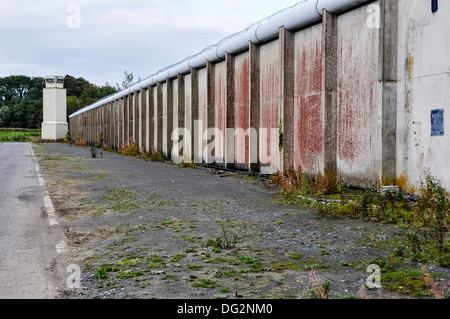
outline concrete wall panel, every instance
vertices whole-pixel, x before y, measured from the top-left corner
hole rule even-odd
[[[429,173],[440,180],[446,189],[450,189],[449,159],[450,155],[450,110],[449,106],[450,96],[450,45],[447,32],[450,28],[450,21],[448,17],[450,10],[450,2],[440,0],[438,12],[432,14],[429,1],[417,1],[413,7],[409,1],[399,0],[399,10],[405,18],[399,20],[399,34],[402,35],[399,40],[399,68],[400,80],[404,87],[399,93],[397,155],[398,177],[405,177],[411,186],[420,187],[420,182],[425,182],[426,175]],[[433,110],[442,110],[444,114],[443,129],[443,134],[432,134],[432,115]]]
[[[202,121],[197,126],[198,132],[194,130],[194,132],[199,136],[195,136],[198,145],[196,145],[199,158],[203,160],[203,151],[207,145],[207,141],[203,139],[203,133],[207,130],[208,120],[208,84],[207,69],[203,68],[198,71],[198,120]]]
[[[192,111],[192,78],[191,74],[184,75],[184,87],[185,99],[184,112],[185,118],[184,127],[191,135],[193,134]],[[191,144],[191,140],[186,136],[183,137],[185,149],[183,149],[183,161],[189,163],[191,160],[191,150],[192,152]]]
[[[215,64],[215,92],[214,90],[216,114],[215,119],[215,127],[218,128],[221,137],[217,139],[216,148],[216,153],[215,155],[217,164],[223,165],[225,162],[224,156],[225,152],[224,147],[224,138],[226,130],[226,108],[227,90],[226,86],[227,80],[226,78],[227,74],[226,65],[225,61]]]
[[[324,124],[323,85],[323,76],[322,33],[322,25],[317,25],[296,33],[295,40],[295,102],[294,106],[295,140],[295,166],[297,170],[301,170],[308,173],[315,173],[322,172],[324,168]]]
[[[260,116],[261,120],[259,140],[260,148],[261,173],[274,173],[280,169],[280,155],[279,134],[274,134],[282,124],[280,117],[280,70],[279,41],[275,40],[260,47]]]
[[[235,115],[234,119],[235,137],[235,159],[236,167],[243,169],[248,169],[249,161],[249,134],[249,111],[249,88],[250,82],[249,55],[247,51],[235,57],[234,66],[235,67],[234,74],[234,99],[235,97],[234,108]]]
[[[375,183],[380,179],[381,169],[381,126],[379,121],[381,109],[380,93],[381,93],[378,75],[379,29],[367,27],[367,8],[363,7],[340,16],[338,20],[338,58],[337,69],[338,79],[337,158],[338,171],[350,183],[356,185],[367,185],[367,183]]]

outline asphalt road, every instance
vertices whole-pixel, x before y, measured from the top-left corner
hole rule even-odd
[[[58,228],[50,225],[48,217],[45,213],[44,197],[45,189],[39,184],[38,177],[29,143],[0,143],[0,299],[47,299],[56,297],[58,281],[56,277],[58,258],[55,243],[57,239]]]

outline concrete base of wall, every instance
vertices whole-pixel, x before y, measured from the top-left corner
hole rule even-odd
[[[53,140],[62,139],[66,136],[68,129],[68,123],[47,122],[43,122],[45,123],[42,123],[42,139],[49,140]]]

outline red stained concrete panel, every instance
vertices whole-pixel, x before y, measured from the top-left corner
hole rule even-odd
[[[235,162],[237,166],[248,167],[249,159],[249,136],[247,135],[249,127],[249,105],[250,107],[249,98],[249,56],[248,51],[235,57],[235,70],[234,74],[235,96],[235,105],[234,103],[235,111]]]
[[[379,29],[367,27],[367,17],[364,13],[367,8],[363,7],[339,17],[338,22],[338,64],[337,68],[338,80],[337,149],[337,164],[339,173],[351,184],[363,186],[375,182],[379,179],[381,171],[381,125],[380,121],[381,107],[381,87],[378,82]]]
[[[273,173],[280,169],[280,159],[279,138],[278,134],[271,134],[274,130],[278,130],[280,123],[280,57],[279,40],[275,40],[260,47],[260,116],[261,120],[260,125],[260,129],[266,129],[266,134],[259,134],[260,151],[259,158],[261,162],[261,172],[264,173],[268,171]]]
[[[324,168],[324,122],[323,75],[322,34],[322,25],[316,25],[316,26],[297,32],[295,36],[295,79],[294,94],[295,98],[294,102],[295,148],[295,165],[296,169],[309,173],[313,173],[322,172]]]

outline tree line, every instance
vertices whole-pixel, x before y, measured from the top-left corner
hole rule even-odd
[[[30,77],[22,75],[13,75],[5,77],[0,77],[0,128],[13,128],[40,129],[43,121],[43,90],[46,84],[44,77]],[[70,75],[64,76],[64,87],[67,91],[67,114],[68,116],[76,111],[120,90],[127,87],[132,84],[133,78],[132,73],[125,72],[125,78],[121,85],[117,84],[113,86],[107,83],[102,86],[98,86],[81,77],[76,78]]]

